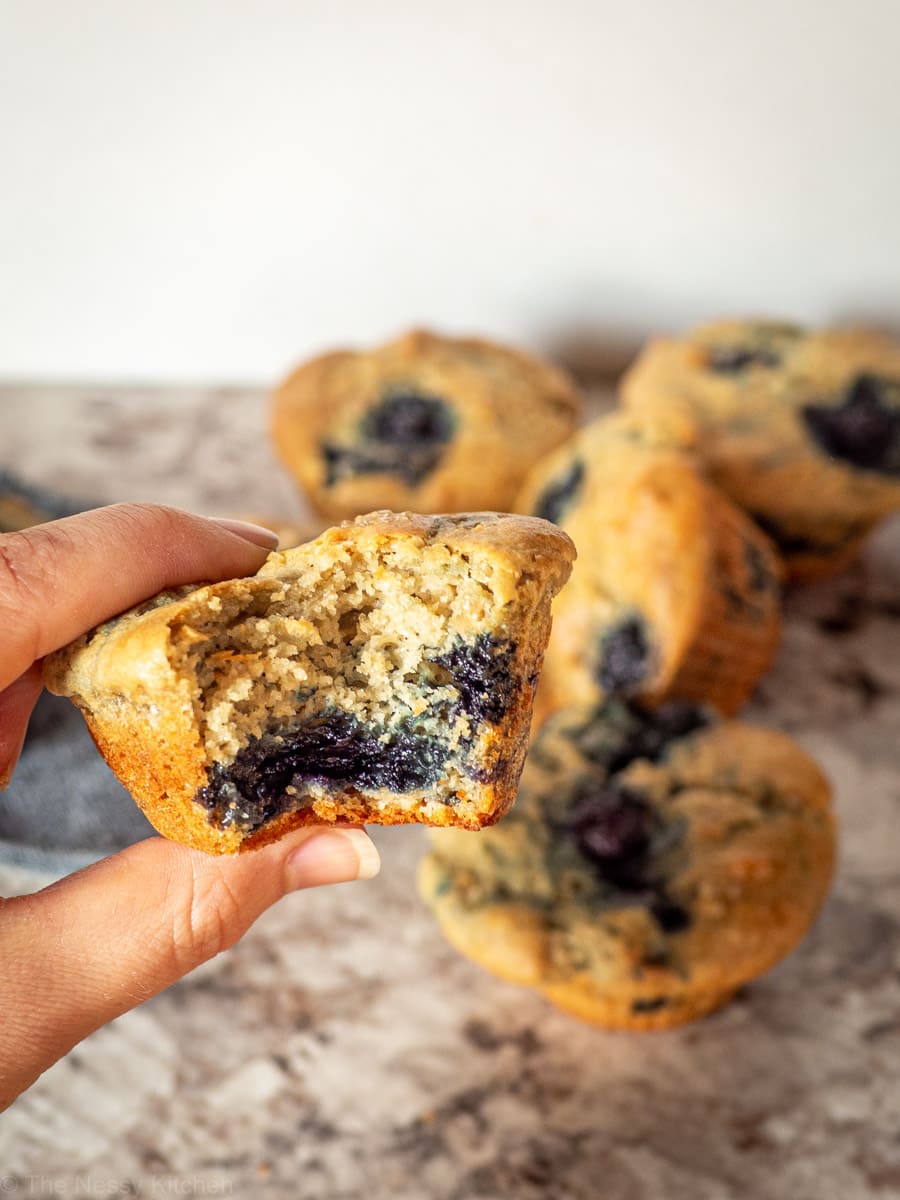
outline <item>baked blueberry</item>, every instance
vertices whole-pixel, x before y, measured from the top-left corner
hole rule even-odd
[[[806,405],[802,410],[802,417],[814,440],[828,454],[862,469],[881,472],[888,475],[900,476],[900,379],[889,380],[870,374],[862,374],[853,381],[840,405]]]
[[[472,641],[458,640],[447,653],[435,661],[449,672],[449,680],[458,693],[460,712],[476,721],[497,721],[504,716],[512,698],[520,685],[515,673],[515,643],[489,634],[482,634]]]
[[[596,720],[593,709],[584,710],[587,714],[582,726],[570,721],[567,727],[567,737],[580,756],[611,774],[618,773],[638,758],[656,762],[662,758],[673,741],[680,740],[705,727],[711,718],[710,711],[691,703],[669,702],[654,709],[644,709],[632,702],[610,696],[603,705],[603,720]],[[540,738],[535,747],[535,753],[545,742]]]
[[[360,425],[364,438],[387,445],[410,448],[432,445],[441,445],[449,441],[453,431],[453,418],[443,399],[409,389],[389,392],[375,408],[369,410]]]
[[[710,370],[724,374],[738,373],[752,367],[773,368],[778,366],[780,362],[778,355],[771,349],[761,346],[754,347],[725,345],[712,348],[708,354],[707,365]]]
[[[445,447],[453,435],[455,420],[448,406],[442,399],[408,390],[401,390],[387,393],[377,405],[367,411],[359,423],[355,441],[349,444],[323,443],[322,452],[326,465],[326,486],[332,486],[355,475],[381,473],[398,476],[410,486],[418,485],[440,463]]]
[[[578,492],[584,479],[585,465],[581,459],[575,459],[563,472],[561,476],[547,483],[534,505],[534,515],[558,524],[566,511],[577,499]]]
[[[449,745],[429,733],[418,731],[409,719],[395,726],[367,726],[345,713],[338,711],[314,717],[292,729],[287,726],[277,733],[250,740],[228,765],[214,764],[209,773],[209,782],[197,793],[197,801],[207,809],[211,823],[222,830],[235,825],[247,836],[276,817],[297,807],[297,796],[307,793],[311,784],[332,788],[365,791],[387,790],[402,794],[434,787],[450,755]]]
[[[604,630],[600,639],[600,650],[597,668],[597,679],[604,692],[609,694],[634,692],[643,683],[651,669],[653,658],[645,622],[639,616],[629,616],[610,628]]]

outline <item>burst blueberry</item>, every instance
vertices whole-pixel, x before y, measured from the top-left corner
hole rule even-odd
[[[387,729],[364,725],[346,713],[336,712],[314,717],[292,729],[250,740],[228,765],[214,764],[207,783],[196,798],[207,809],[211,823],[223,828],[236,824],[250,831],[297,805],[297,795],[312,783],[337,788],[355,787],[364,790],[388,789],[406,793],[434,785],[449,754],[447,745],[417,733],[408,723]]]
[[[862,469],[877,471],[886,475],[900,476],[900,380],[891,380],[865,373],[856,377],[848,388],[842,403],[836,406],[811,404],[802,409],[803,421],[814,441],[830,456]]]
[[[535,506],[534,515],[558,525],[565,513],[575,502],[582,486],[585,474],[585,464],[581,459],[575,459],[563,474],[549,483],[538,498]]]
[[[596,671],[597,680],[604,692],[609,693],[627,692],[635,688],[645,679],[651,668],[652,654],[646,623],[638,616],[629,616],[605,632],[601,639],[599,660]]]

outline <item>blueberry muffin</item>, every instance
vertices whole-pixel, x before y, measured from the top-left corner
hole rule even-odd
[[[34,525],[76,514],[92,506],[48,489],[30,484],[11,471],[0,467],[0,533],[21,531]]]
[[[411,509],[422,512],[509,508],[525,473],[542,454],[564,440],[578,424],[583,404],[572,382],[557,368],[512,349],[473,339],[452,339],[417,330],[369,352],[341,351],[319,357],[297,369],[275,393],[273,408],[273,436],[280,455],[320,513],[331,518],[347,518],[374,508]]]
[[[549,630],[551,598],[567,579],[574,551],[568,538],[548,523],[491,513],[428,517],[382,512],[370,514],[292,550],[272,553],[255,577],[168,592],[95,630],[45,661],[45,684],[79,705],[105,758],[162,834],[209,852],[233,852],[265,844],[295,826],[339,821],[390,824],[414,821],[479,828],[498,819],[513,801],[525,749],[533,695]]]
[[[531,749],[514,809],[502,824],[476,838],[456,829],[435,831],[420,873],[420,889],[450,942],[464,954],[504,979],[537,988],[558,1006],[586,1020],[615,1029],[657,1029],[675,1026],[711,1011],[790,952],[805,934],[825,899],[833,871],[835,838],[828,784],[816,765],[785,735],[733,722],[717,722],[709,712],[678,702],[646,713],[613,699],[599,708],[577,707],[554,714]]]
[[[700,700],[731,716],[744,704],[775,653],[780,633],[780,564],[767,538],[752,521],[700,475],[688,450],[674,448],[672,442],[691,443],[691,422],[666,418],[644,423],[618,413],[594,421],[534,469],[518,499],[516,508],[554,521],[571,536],[580,554],[570,582],[554,606],[554,630],[546,655],[537,708],[539,716],[574,703],[595,703],[608,694],[635,697],[652,706],[669,699]]]
[[[776,542],[794,579],[809,579],[833,573],[853,558],[871,528],[881,517],[900,508],[900,342],[866,329],[838,329],[808,332],[796,326],[763,322],[724,321],[703,326],[681,339],[653,339],[622,380],[623,402],[633,412],[652,420],[663,410],[685,409],[698,424],[701,459],[712,480],[754,517]]]

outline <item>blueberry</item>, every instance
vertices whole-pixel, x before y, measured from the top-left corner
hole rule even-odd
[[[771,569],[764,554],[755,543],[747,539],[743,539],[742,549],[749,583],[752,590],[758,592],[778,590],[778,581]]]
[[[633,1014],[649,1013],[656,1012],[667,1006],[670,1002],[669,998],[665,996],[657,996],[640,999],[635,999],[631,1005],[631,1010]]]
[[[684,738],[708,726],[709,722],[708,714],[699,706],[688,702],[672,701],[643,714],[645,733],[645,756],[655,761],[660,757],[670,742]]]
[[[625,894],[629,903],[644,904],[664,933],[677,933],[687,928],[691,920],[688,910],[668,896],[653,857],[653,846],[667,831],[647,799],[634,789],[614,782],[605,781],[598,775],[583,777],[570,796],[570,807],[565,824],[579,852],[591,863],[601,880]]]
[[[660,706],[654,710],[644,710],[635,704],[611,698],[593,712],[589,720],[580,728],[569,732],[572,742],[583,756],[610,774],[617,774],[638,758],[656,762],[663,757],[672,742],[688,736],[708,725],[709,717],[701,707],[687,702],[673,701]]]
[[[320,451],[324,460],[326,485],[331,486],[344,479],[365,474],[386,474],[396,476],[412,487],[422,482],[438,465],[454,432],[455,420],[446,403],[438,397],[406,389],[390,391],[365,414],[359,425],[359,441],[351,445],[327,441],[321,444]]]
[[[582,460],[575,459],[562,475],[550,481],[539,496],[534,509],[534,515],[558,525],[565,512],[570,508],[575,501],[584,479],[585,465]]]
[[[518,690],[519,682],[512,672],[511,667],[516,647],[513,642],[495,639],[491,634],[481,634],[472,642],[459,641],[449,652],[434,661],[450,674],[450,683],[459,691],[459,706],[464,713],[476,721],[486,721],[496,724],[505,716],[514,693]]]
[[[840,405],[808,405],[801,410],[802,419],[813,440],[830,456],[862,469],[876,471],[893,476],[900,476],[900,380],[891,380],[865,373],[853,379]]]
[[[330,487],[341,480],[362,474],[380,472],[383,468],[381,463],[353,448],[328,442],[322,442],[320,449],[325,466],[325,485]]]
[[[383,788],[402,793],[430,787],[437,781],[449,753],[447,745],[404,724],[387,729],[366,725],[346,713],[334,712],[309,719],[292,729],[251,739],[227,766],[216,764],[211,768],[207,785],[195,797],[207,809],[211,823],[222,828],[235,824],[252,831],[295,805],[296,796],[287,793],[290,786],[299,794],[312,782],[339,790],[349,787],[367,791]]]
[[[738,374],[749,367],[774,368],[780,365],[781,358],[773,349],[763,346],[722,345],[714,348],[709,352],[706,365],[711,370],[720,374]]]
[[[653,657],[646,626],[639,616],[630,616],[605,632],[601,638],[599,660],[596,670],[596,678],[601,688],[608,693],[628,692],[638,686],[649,673]]]
[[[681,905],[673,901],[663,893],[659,893],[650,904],[650,911],[663,931],[667,933],[675,933],[683,931],[691,924],[691,918],[689,912]]]
[[[604,878],[620,887],[632,889],[645,886],[645,856],[649,847],[654,815],[646,800],[632,789],[589,778],[582,781],[573,797],[574,803],[567,819],[580,853],[590,860]]]
[[[440,445],[449,441],[453,431],[452,417],[444,401],[437,397],[409,390],[389,392],[376,408],[369,410],[361,424],[361,430],[367,439],[388,445],[410,447],[421,445]]]

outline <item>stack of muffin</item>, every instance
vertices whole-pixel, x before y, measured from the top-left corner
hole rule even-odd
[[[533,357],[488,343],[415,332],[372,352],[330,354],[301,367],[280,387],[274,402],[274,436],[281,455],[324,518],[344,518],[379,507],[431,512],[492,509],[540,515],[571,535],[580,554],[570,582],[558,598],[537,701],[535,732],[514,811],[488,831],[435,830],[420,886],[451,943],[502,977],[536,987],[560,1006],[600,1025],[662,1029],[708,1012],[795,947],[821,907],[834,869],[834,828],[827,782],[809,757],[784,735],[732,721],[773,659],[779,638],[781,585],[787,580],[823,577],[847,564],[877,520],[900,508],[900,345],[869,330],[813,332],[775,323],[719,322],[680,339],[651,341],[622,381],[620,411],[579,428],[584,408],[576,387],[561,371]]]

